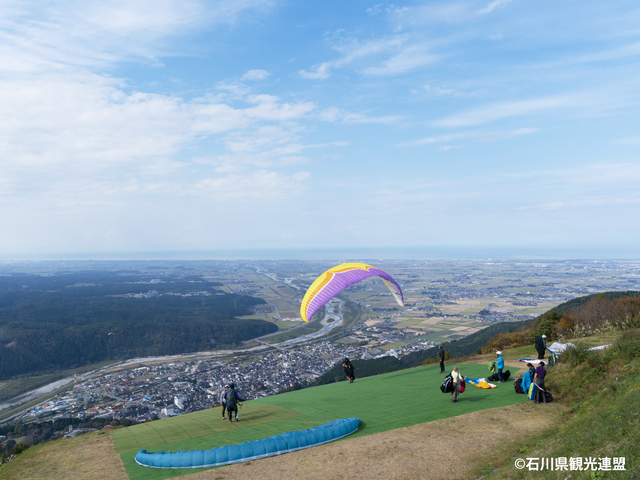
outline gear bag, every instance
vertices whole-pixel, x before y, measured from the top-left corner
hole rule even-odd
[[[514,383],[514,385],[515,393],[519,394],[523,394],[525,393],[522,387],[522,379],[517,379]]]
[[[443,393],[451,393],[453,390],[453,382],[451,374],[447,374],[440,388]]]
[[[230,388],[227,393],[227,399],[228,407],[233,409],[237,403],[237,397],[234,389]]]

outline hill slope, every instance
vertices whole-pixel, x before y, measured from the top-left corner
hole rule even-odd
[[[130,479],[159,479],[189,473],[183,470],[158,470],[137,466],[133,458],[140,449],[151,451],[205,449],[262,438],[292,430],[302,430],[338,418],[359,417],[362,421],[359,431],[348,438],[356,438],[481,410],[516,404],[527,400],[523,395],[516,396],[510,383],[490,391],[470,386],[457,404],[452,404],[448,394],[442,394],[439,389],[442,378],[437,367],[422,367],[356,380],[354,384],[336,383],[246,402],[240,413],[241,422],[234,425],[220,419],[220,408],[181,416],[118,430],[114,434],[116,451],[120,453]],[[462,371],[469,376],[484,376],[487,367],[480,365],[461,366]]]

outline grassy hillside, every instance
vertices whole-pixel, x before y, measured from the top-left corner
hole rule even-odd
[[[135,464],[134,456],[141,449],[152,451],[173,451],[210,448],[263,438],[293,430],[302,430],[338,418],[359,417],[362,422],[359,431],[348,438],[355,438],[472,412],[524,402],[524,396],[515,394],[510,383],[493,390],[484,390],[470,386],[456,405],[451,403],[449,394],[444,394],[438,389],[443,377],[437,367],[422,367],[356,380],[354,384],[336,383],[246,402],[240,412],[241,423],[233,424],[221,420],[219,408],[134,426],[114,432],[115,448],[120,453],[130,479],[163,479],[194,472],[191,470],[161,470],[142,467]],[[461,371],[468,376],[484,376],[486,367],[479,365],[461,365]]]
[[[554,400],[570,407],[564,420],[542,434],[507,445],[503,445],[493,466],[477,473],[487,473],[487,480],[508,478],[565,479],[570,474],[578,478],[600,478],[635,479],[640,478],[640,329],[630,329],[616,334],[608,333],[572,341],[579,347],[564,355],[563,362],[550,369],[546,383],[548,389],[553,392]],[[595,459],[598,464],[602,458],[625,457],[625,471],[602,471],[589,468],[588,472],[537,472],[530,474],[525,468],[522,472],[514,468],[515,458],[565,458]],[[601,352],[588,352],[589,347],[611,343],[611,347]]]

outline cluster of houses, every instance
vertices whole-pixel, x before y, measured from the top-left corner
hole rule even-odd
[[[137,422],[173,416],[213,407],[219,403],[219,394],[226,384],[233,382],[243,398],[251,399],[272,395],[291,387],[295,384],[314,380],[345,358],[371,358],[375,356],[360,347],[327,342],[313,344],[261,353],[251,356],[235,357],[226,361],[208,359],[197,361],[152,364],[106,374],[80,383],[73,388],[34,407],[22,418],[23,423],[64,417],[81,419],[100,418],[128,419]],[[397,352],[374,352],[378,356],[397,354]]]

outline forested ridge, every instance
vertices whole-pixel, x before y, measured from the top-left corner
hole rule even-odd
[[[143,276],[134,272],[75,272],[57,274],[52,276],[22,275],[0,276],[0,380],[27,373],[70,368],[112,359],[122,359],[140,356],[174,354],[234,346],[240,342],[276,331],[274,324],[260,320],[241,320],[234,317],[252,313],[252,306],[265,303],[263,299],[233,294],[225,294],[214,288],[221,285],[196,276],[165,275],[158,277]],[[134,298],[120,296],[128,294],[145,294]]]

